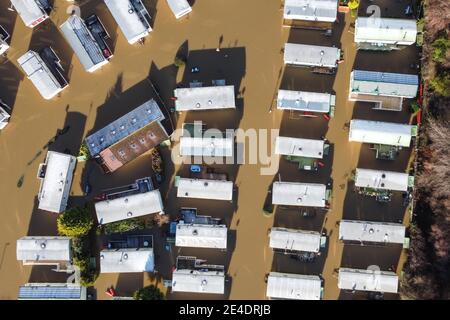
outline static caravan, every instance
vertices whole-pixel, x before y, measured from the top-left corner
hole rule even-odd
[[[26,75],[37,89],[43,98],[48,100],[53,98],[67,87],[68,83],[63,74],[63,69],[60,63],[60,59],[50,47],[46,47],[38,53],[30,50],[18,59],[18,63]]]
[[[338,287],[344,290],[373,292],[392,293],[398,293],[398,284],[399,280],[397,274],[393,272],[387,271],[374,270],[362,269],[340,268],[338,278]]]
[[[275,205],[296,206],[307,207],[319,207],[324,208],[326,205],[326,185],[309,183],[285,182],[274,182],[272,193],[272,204]]]
[[[192,8],[187,0],[167,0],[167,2],[171,10],[177,19],[179,19],[184,16],[192,12]]]
[[[178,189],[177,192],[177,197],[182,198],[194,198],[198,199],[219,200],[224,200],[233,201],[233,181],[217,180],[199,179],[183,178],[177,177],[176,185]]]
[[[150,23],[150,15],[141,0],[104,0],[104,1],[117,23],[125,37],[130,44],[134,44],[149,35],[152,30]]]
[[[82,286],[78,284],[68,283],[28,283],[24,285],[19,287],[18,300],[87,300],[87,288]]]
[[[322,281],[318,276],[271,272],[268,277],[266,296],[271,299],[283,299],[306,300],[320,300],[322,295]]]
[[[231,109],[236,109],[234,86],[232,85],[224,86],[197,87],[185,88],[178,88],[174,90],[175,106],[176,111],[187,111],[196,110],[201,111],[208,110]]]
[[[129,194],[126,190],[123,195],[116,198],[100,201],[95,203],[95,210],[99,224],[105,224],[144,216],[156,213],[163,214],[164,207],[161,195],[159,190],[150,190],[152,191],[133,193]]]
[[[100,273],[128,273],[149,272],[153,272],[155,263],[154,260],[154,253],[153,248],[126,248],[122,249],[105,249],[100,252]]]
[[[66,154],[50,151],[47,154],[47,155],[44,163],[40,164],[37,176],[41,181],[40,187],[38,195],[39,209],[51,212],[58,213],[65,211],[70,193],[73,175],[77,161],[76,157]]]
[[[322,67],[336,69],[341,56],[341,49],[334,47],[328,47],[302,44],[286,43],[284,50],[284,63],[287,65],[301,66],[308,67]]]
[[[227,227],[224,225],[202,224],[190,224],[178,223],[176,227],[176,234],[175,245],[178,247],[209,248],[222,249],[227,249]]]
[[[396,191],[401,191],[405,192],[409,190],[412,185],[413,181],[413,177],[410,177],[407,173],[388,171],[365,169],[357,168],[355,176],[355,187],[365,188]]]
[[[7,42],[8,39],[9,41],[10,36],[8,32],[0,25],[0,55],[2,55],[6,53],[9,48],[9,46]]]
[[[413,44],[416,42],[417,34],[417,25],[416,20],[410,19],[400,19],[373,17],[358,17],[355,22],[355,35],[354,40],[358,45],[358,49],[369,50],[388,50],[399,49],[399,46],[408,46]]]
[[[232,157],[234,149],[234,139],[230,137],[180,137],[180,156],[193,156],[216,157]]]
[[[33,28],[49,18],[49,15],[52,9],[52,8],[48,0],[11,0],[12,5],[27,27]]]
[[[274,227],[271,230],[269,235],[270,241],[269,246],[274,249],[277,249],[283,251],[290,251],[308,252],[319,253],[322,243],[322,235],[318,232]]]
[[[363,120],[355,119],[350,121],[349,137],[349,141],[365,143],[378,144],[402,147],[410,147],[411,139],[415,135],[416,127],[411,125],[386,122]]]
[[[97,70],[108,63],[110,58],[112,58],[112,53],[106,43],[105,38],[107,36],[106,32],[100,22],[95,16],[91,16],[89,25],[79,17],[73,14],[69,19],[60,26],[60,29],[65,38],[68,42],[81,63],[87,72],[93,72]]]
[[[170,138],[168,132],[172,129],[168,126],[168,130],[162,123],[166,119],[156,100],[151,99],[94,133],[85,138],[85,142],[91,156],[97,160],[106,173],[113,172]]]
[[[219,294],[224,294],[225,290],[225,274],[223,270],[207,270],[198,269],[194,270],[188,269],[176,269],[172,275],[172,292],[185,292],[196,293]]]
[[[326,93],[307,92],[301,91],[283,90],[279,89],[277,97],[277,109],[284,110],[290,110],[307,112],[318,113],[330,113],[331,108],[335,106],[336,96]]]
[[[309,158],[322,159],[324,155],[325,141],[323,140],[318,140],[297,138],[278,136],[275,142],[275,154],[290,156],[295,156]]]
[[[9,108],[6,104],[5,105],[1,99],[0,100],[0,130],[4,129],[8,124],[11,116],[10,115],[5,109],[9,109]]]
[[[409,74],[388,73],[359,70],[355,70],[351,73],[350,80],[349,100],[354,101],[362,101],[375,103],[374,109],[392,111],[401,111],[403,106],[403,100],[406,98],[411,99],[416,97],[419,86],[419,79],[417,75]]]
[[[22,261],[24,265],[56,265],[63,262],[66,263],[71,261],[72,257],[71,244],[71,240],[69,237],[39,236],[26,236],[28,237],[23,237],[17,240],[16,249],[16,254],[17,260]]]
[[[345,242],[374,243],[395,244],[404,244],[405,240],[405,231],[406,229],[404,225],[395,223],[373,222],[366,221],[346,220],[342,220],[339,225],[339,239]]]
[[[338,0],[284,0],[283,19],[283,25],[306,28],[315,28],[320,29],[325,27],[330,28],[332,27],[332,23],[336,21],[337,16]]]

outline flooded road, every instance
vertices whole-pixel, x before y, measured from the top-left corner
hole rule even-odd
[[[340,295],[334,270],[342,265],[363,268],[373,264],[397,267],[400,253],[398,248],[374,251],[369,248],[345,248],[338,240],[337,222],[344,218],[390,221],[402,220],[404,208],[394,202],[388,211],[369,199],[361,200],[349,186],[350,175],[357,166],[393,170],[407,170],[409,151],[404,149],[398,161],[386,163],[375,159],[368,146],[348,142],[347,124],[353,117],[407,123],[410,116],[407,106],[404,112],[394,113],[371,110],[371,105],[347,101],[349,77],[353,68],[391,72],[413,73],[409,66],[417,57],[416,47],[410,47],[399,52],[379,53],[356,52],[351,26],[355,18],[338,13],[339,23],[334,26],[332,38],[317,31],[283,28],[280,0],[237,0],[196,1],[188,18],[176,21],[165,1],[143,1],[150,9],[154,22],[154,30],[143,45],[130,46],[127,42],[101,0],[84,1],[81,7],[82,18],[96,12],[111,36],[111,45],[114,55],[111,62],[93,74],[86,73],[57,28],[68,18],[66,1],[55,0],[55,9],[49,20],[34,30],[26,28],[21,19],[7,9],[8,1],[0,0],[0,22],[12,35],[8,59],[0,58],[0,96],[13,110],[10,125],[0,133],[0,201],[2,205],[0,235],[0,299],[16,299],[18,286],[31,281],[61,281],[61,275],[42,268],[23,267],[16,259],[15,240],[25,235],[56,235],[55,215],[37,210],[36,199],[40,184],[35,174],[48,149],[76,155],[83,138],[138,106],[154,95],[151,83],[156,86],[167,109],[173,108],[173,90],[177,85],[185,87],[193,80],[208,81],[225,78],[227,84],[235,85],[237,110],[172,114],[174,123],[179,129],[185,121],[203,120],[209,128],[230,129],[279,128],[282,135],[318,139],[324,135],[333,146],[323,169],[317,174],[300,172],[289,163],[281,161],[279,174],[289,180],[322,183],[333,182],[331,210],[307,223],[287,212],[278,212],[267,218],[262,211],[268,188],[277,175],[260,175],[260,164],[221,165],[217,168],[235,182],[234,202],[230,203],[202,200],[176,199],[175,175],[187,176],[187,166],[170,163],[170,149],[163,148],[167,179],[162,188],[166,212],[174,218],[182,206],[198,207],[200,214],[221,218],[230,228],[230,249],[228,253],[199,249],[174,248],[169,253],[165,248],[163,231],[154,228],[157,270],[164,279],[171,279],[171,269],[178,254],[194,255],[211,263],[224,264],[230,277],[225,296],[170,295],[169,298],[192,298],[265,299],[265,274],[275,271],[323,275],[324,281],[324,299],[348,298]],[[15,61],[29,49],[37,49],[49,45],[59,54],[71,85],[52,101],[44,101],[30,81],[24,78]],[[268,244],[268,231],[273,225],[303,228],[326,232],[329,238],[326,253],[313,265],[302,265],[274,255]],[[151,173],[150,155],[144,155],[111,174],[105,175],[95,163],[78,163],[75,173],[71,200],[73,204],[83,203],[82,192],[86,178],[91,182],[94,196],[104,189],[128,184]],[[269,111],[277,88],[336,93],[336,110],[334,118],[328,122],[324,118],[306,119],[291,119],[289,112]],[[345,62],[339,65],[336,76],[314,75],[303,69],[283,67],[282,47],[287,40],[298,43],[332,45],[343,48]],[[130,295],[135,289],[152,281],[148,274],[101,274],[95,285],[97,299],[110,299],[104,291],[114,285],[119,295]],[[187,67],[178,69],[172,63],[179,52],[187,56]],[[65,127],[67,132],[58,136],[54,143],[48,144]],[[199,74],[190,74],[191,67],[199,67]],[[385,6],[386,1],[372,1]]]

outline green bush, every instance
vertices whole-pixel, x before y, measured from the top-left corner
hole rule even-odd
[[[438,94],[445,97],[449,97],[450,95],[450,74],[445,72],[446,73],[441,73],[439,74],[434,78],[430,81],[430,87]]]
[[[81,158],[85,159],[87,160],[91,158],[91,156],[88,148],[86,144],[84,143],[83,143],[80,148],[78,157]]]
[[[420,106],[418,102],[417,101],[413,101],[410,106],[411,108],[411,113],[415,114],[420,110]]]
[[[157,287],[153,285],[149,285],[149,286],[143,288],[135,292],[133,296],[135,300],[164,300],[165,298],[164,294]]]
[[[93,286],[98,276],[97,270],[91,266],[90,259],[92,255],[90,247],[89,238],[86,236],[74,239],[72,248],[73,250],[73,264],[79,268],[80,272],[80,285],[87,287]]]
[[[432,59],[436,62],[441,63],[445,62],[447,53],[450,48],[450,40],[446,37],[448,36],[442,36],[438,38],[432,43],[432,47],[434,48],[432,55]]]
[[[145,222],[143,219],[137,218],[132,218],[134,219],[129,219],[106,224],[104,229],[106,234],[119,233],[121,233],[136,230],[140,230],[145,228]]]
[[[83,208],[79,207],[75,207],[67,210],[58,217],[57,221],[57,225],[58,233],[63,236],[74,237],[80,237],[88,234],[94,224],[94,221],[90,213],[86,207]]]
[[[185,59],[180,57],[175,57],[174,61],[174,65],[177,67],[181,67],[185,65],[186,63]]]

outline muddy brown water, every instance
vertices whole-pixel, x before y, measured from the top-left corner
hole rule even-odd
[[[154,94],[151,84],[155,85],[168,109],[173,108],[173,89],[195,80],[207,83],[216,79],[224,79],[236,88],[237,110],[172,114],[173,123],[180,129],[183,122],[202,120],[211,128],[278,128],[283,135],[319,139],[325,135],[333,148],[319,173],[299,172],[292,163],[281,160],[279,172],[283,180],[325,183],[331,180],[333,184],[331,208],[327,213],[319,212],[311,221],[300,218],[297,210],[278,208],[274,215],[265,218],[262,211],[268,188],[278,175],[260,175],[261,165],[217,165],[217,169],[227,174],[235,183],[234,202],[177,199],[174,176],[188,174],[186,165],[179,166],[170,162],[170,149],[162,149],[167,179],[162,187],[167,213],[175,218],[181,206],[197,207],[200,214],[222,218],[230,229],[230,250],[224,252],[205,249],[172,248],[170,252],[164,247],[164,231],[157,228],[147,231],[154,235],[158,274],[168,280],[177,255],[191,255],[226,266],[229,277],[224,296],[173,294],[168,298],[195,298],[265,299],[265,275],[271,271],[311,274],[321,274],[324,279],[324,299],[359,299],[367,296],[340,293],[334,271],[342,265],[363,268],[375,264],[400,271],[401,248],[344,247],[338,240],[337,222],[344,218],[390,221],[408,220],[398,198],[386,206],[356,195],[349,181],[352,172],[357,166],[398,170],[406,170],[410,149],[403,149],[399,161],[389,163],[376,160],[367,146],[348,142],[347,124],[352,117],[398,122],[409,122],[409,113],[405,104],[404,112],[392,113],[371,110],[371,104],[347,102],[349,75],[353,68],[393,72],[413,73],[409,65],[416,61],[418,50],[413,46],[398,52],[382,53],[356,52],[350,24],[355,20],[348,15],[339,14],[339,23],[334,26],[332,37],[326,37],[319,31],[283,28],[280,1],[237,0],[196,1],[189,18],[176,21],[164,0],[150,7],[154,20],[154,30],[142,46],[129,46],[101,0],[84,1],[81,9],[83,18],[97,12],[110,34],[114,56],[110,63],[93,74],[86,73],[56,28],[68,18],[66,1],[56,0],[51,19],[35,30],[26,28],[16,14],[7,10],[8,1],[2,0],[0,4],[0,22],[12,35],[8,59],[0,60],[0,95],[13,109],[11,123],[0,135],[0,200],[1,205],[0,250],[0,299],[16,299],[18,286],[31,281],[63,281],[62,275],[45,268],[32,268],[16,262],[15,243],[23,235],[56,235],[56,216],[37,209],[36,197],[39,187],[36,172],[48,149],[76,154],[83,138],[136,107]],[[30,48],[35,49],[50,44],[60,56],[71,85],[54,100],[45,101],[17,67],[16,59]],[[92,162],[77,164],[72,190],[71,204],[82,204],[103,190],[131,183],[135,179],[152,174],[149,154],[140,157],[112,174],[106,175]],[[268,231],[273,225],[322,231],[329,236],[325,252],[313,264],[303,264],[273,252],[268,246]],[[283,67],[281,50],[287,40],[307,44],[335,45],[343,48],[345,62],[340,64],[336,76],[315,75],[304,69]],[[335,116],[329,123],[321,117],[310,119],[293,117],[288,113],[269,109],[279,87],[285,89],[299,89],[333,93],[337,95]],[[151,282],[149,274],[101,274],[95,285],[95,294],[98,299],[108,299],[105,290],[112,285],[120,295],[131,295],[134,290]],[[377,5],[389,6],[388,14],[400,17],[408,1],[396,1],[395,7],[384,1],[373,1]],[[187,56],[187,66],[179,69],[172,65],[177,53]],[[94,193],[85,199],[82,192],[86,178],[91,183]],[[65,127],[67,132],[59,136],[53,144],[47,145]],[[190,72],[191,67],[200,67],[197,75]],[[19,179],[24,182],[17,188]]]

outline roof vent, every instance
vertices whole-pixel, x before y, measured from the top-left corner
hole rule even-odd
[[[369,229],[369,234],[373,234],[374,233],[374,229],[372,228]]]
[[[100,259],[104,259],[104,255],[100,255]]]
[[[383,183],[381,183],[381,187],[384,187],[386,185]]]
[[[132,212],[128,212],[127,215],[129,217],[133,216],[133,213]]]
[[[297,199],[297,203],[301,203],[302,202],[302,198],[300,197],[298,198]]]
[[[125,128],[124,124],[123,126],[122,124],[120,127],[121,130],[124,130]]]
[[[320,52],[321,57],[322,56],[324,55],[324,51],[322,49]]]
[[[185,196],[188,196],[188,192],[185,192]]]
[[[204,182],[204,186],[207,187],[208,186],[208,182]]]
[[[386,178],[386,175],[383,173],[381,177],[384,178]]]
[[[123,254],[123,259],[126,260],[128,259],[128,254],[126,253]]]
[[[128,201],[128,198],[125,198],[124,201],[126,203],[128,203],[129,199]]]
[[[194,236],[198,235],[198,233],[197,229],[194,229],[192,233]]]
[[[197,103],[196,106],[196,108],[200,108],[201,104],[199,103]]]
[[[43,249],[47,248],[46,247],[46,244],[45,243],[41,243],[40,247]]]
[[[212,100],[208,100],[208,104],[211,105],[212,105]]]

